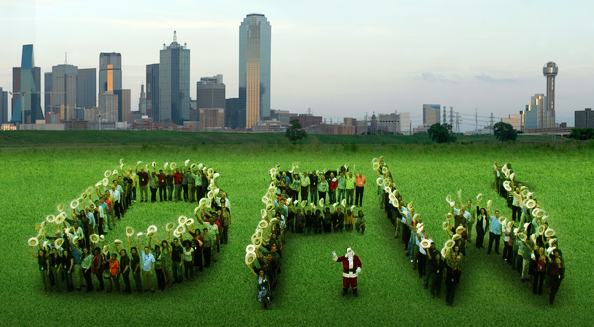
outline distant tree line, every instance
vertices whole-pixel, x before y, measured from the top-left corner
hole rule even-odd
[[[586,140],[593,139],[594,137],[594,128],[573,128],[571,131],[570,135],[567,137],[577,140]]]

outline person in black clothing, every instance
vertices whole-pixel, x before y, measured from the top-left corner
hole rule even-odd
[[[454,262],[452,261],[450,262],[446,262],[445,267],[444,279],[446,287],[446,305],[450,307],[453,303],[456,284],[455,282],[454,271]]]
[[[124,282],[125,286],[124,293],[131,293],[130,281],[129,277],[130,271],[130,260],[128,256],[127,255],[126,250],[122,249],[120,252],[120,270],[123,277]]]
[[[315,217],[312,215],[311,210],[307,210],[307,212],[305,215],[304,234],[307,235],[313,235],[314,233],[314,223]]]
[[[431,294],[433,298],[436,296],[440,299],[441,287],[441,283],[444,275],[445,263],[441,256],[441,253],[437,252],[434,258],[434,263],[432,267],[431,265],[432,273],[431,272],[432,279]]]
[[[342,213],[342,208],[338,207],[337,207],[336,211],[332,214],[332,222],[334,226],[334,232],[343,231],[345,222],[345,216],[343,212]],[[329,209],[330,208],[326,208],[326,209],[329,215],[330,214]]]
[[[318,194],[317,190],[318,184],[318,177],[316,172],[314,171],[309,175],[310,181],[310,197],[311,203],[317,203],[318,201]],[[306,199],[301,199],[306,201],[308,200]]]
[[[181,256],[183,252],[183,249],[179,242],[178,238],[174,238],[172,248],[171,258],[172,262],[172,272],[175,284],[176,283],[181,283],[182,281],[181,257]]]
[[[140,257],[135,246],[130,248],[132,258],[130,267],[132,271],[133,276],[135,280],[136,287],[138,292],[141,293],[143,290],[141,278],[140,263]]]
[[[333,216],[329,211],[329,210],[328,206],[326,209],[327,209],[325,213],[324,212],[323,223],[323,227],[324,233],[330,233],[332,232]],[[336,227],[335,230],[336,232]]]
[[[315,234],[321,234],[323,230],[323,219],[321,210],[317,209],[315,213],[314,222],[314,226]]]
[[[489,230],[490,220],[486,212],[485,208],[480,208],[480,210],[478,206],[476,208],[477,212],[476,221],[476,248],[484,248],[484,239],[485,233]]]

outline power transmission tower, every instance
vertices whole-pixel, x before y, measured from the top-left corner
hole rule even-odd
[[[491,113],[490,122],[490,128],[492,133],[494,134],[493,125],[494,120],[493,113]]]
[[[450,126],[454,127],[453,126],[453,107],[450,107]]]
[[[447,111],[446,106],[443,106],[443,117],[442,124],[445,124],[446,123],[446,119]]]
[[[461,120],[459,114],[459,112],[456,112],[456,132],[459,133],[460,133],[460,124]]]

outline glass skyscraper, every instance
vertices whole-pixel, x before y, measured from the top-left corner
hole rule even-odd
[[[270,116],[270,90],[271,62],[271,25],[263,14],[248,14],[239,27],[239,83],[240,121],[241,127],[250,128],[263,118]]]
[[[30,124],[36,123],[36,120],[44,119],[41,107],[40,82],[41,72],[39,67],[35,67],[33,52],[33,44],[23,45],[22,58],[20,69],[13,69],[13,89],[13,93],[18,93],[14,104],[11,121],[16,122]],[[14,81],[18,78],[18,83]],[[15,74],[18,70],[18,76]],[[15,86],[19,86],[17,90]]]
[[[176,34],[174,31],[174,38],[172,43],[168,46],[164,45],[164,49],[160,50],[159,79],[159,122],[172,122],[178,125],[182,125],[184,121],[189,120],[190,106],[190,50],[186,48],[186,44],[182,45],[177,42]]]
[[[121,54],[113,52],[111,53],[100,53],[99,87],[99,95],[107,91],[112,91],[122,89],[122,82],[121,59]]]

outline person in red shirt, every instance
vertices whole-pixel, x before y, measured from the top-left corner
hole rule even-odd
[[[136,169],[136,173],[139,179],[139,185],[141,196],[141,202],[148,202],[148,188],[149,176],[148,172],[146,172],[144,167],[141,167],[141,171],[139,173],[138,168],[137,166]]]
[[[336,190],[338,186],[338,180],[335,176],[334,173],[331,173],[330,178],[329,188],[329,192],[330,204],[334,204],[336,201]]]
[[[116,289],[117,293],[120,293],[119,272],[120,274],[119,267],[119,262],[117,259],[117,254],[113,253],[110,260],[109,264],[110,270],[111,279],[110,280],[110,284],[108,289],[107,292],[111,292],[112,288],[112,284],[115,284]]]
[[[360,175],[356,175],[355,194],[355,205],[358,207],[362,207],[363,194],[364,188],[366,181],[366,180],[363,176],[361,171],[359,174]]]
[[[181,197],[182,183],[183,176],[181,173],[179,168],[176,168],[176,172],[174,174],[175,191],[174,196],[174,202],[181,201]]]

